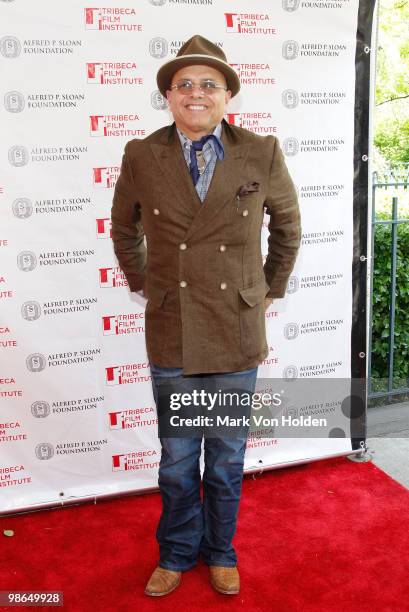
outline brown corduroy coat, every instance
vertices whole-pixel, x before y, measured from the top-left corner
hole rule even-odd
[[[300,215],[295,188],[287,169],[278,139],[273,136],[261,137],[239,127],[231,126],[223,120],[222,140],[226,158],[218,162],[205,200],[201,203],[192,181],[181,147],[175,124],[158,130],[143,140],[131,140],[125,146],[120,175],[115,188],[112,210],[112,234],[115,253],[132,292],[143,288],[148,299],[145,316],[145,335],[149,362],[166,367],[183,367],[184,374],[212,373],[238,371],[254,367],[269,355],[266,341],[264,297],[280,298],[284,296],[288,278],[293,268],[301,239]],[[261,234],[264,212],[270,215],[267,259],[264,265],[261,250]],[[237,197],[240,188],[249,183],[258,183],[258,190]]]

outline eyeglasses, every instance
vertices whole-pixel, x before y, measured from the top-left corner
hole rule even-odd
[[[227,91],[227,87],[222,86],[211,79],[204,79],[200,80],[199,85],[195,84],[192,80],[188,79],[184,79],[179,81],[175,84],[170,87],[171,90],[174,89],[178,90],[181,94],[188,94],[192,92],[197,85],[201,90],[207,94],[213,94],[218,89],[222,89]]]

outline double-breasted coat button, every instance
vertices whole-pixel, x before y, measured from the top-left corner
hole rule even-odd
[[[227,284],[224,282],[223,281],[220,285],[220,289],[223,290],[225,290],[227,288]]]
[[[180,282],[180,287],[182,287],[183,288],[187,286],[187,282],[183,280],[181,281]]]
[[[246,208],[244,211],[243,209],[242,216],[244,216],[244,217],[248,215],[248,211]]]
[[[226,246],[222,244],[223,245],[220,245],[219,249],[222,253],[223,252],[226,250]]]
[[[159,209],[155,208],[154,207],[153,212],[155,215],[159,215],[160,213]]]
[[[187,245],[185,243],[181,243],[179,247],[181,251],[182,250],[186,250],[187,249]]]

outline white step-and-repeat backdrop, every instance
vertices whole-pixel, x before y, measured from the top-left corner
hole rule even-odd
[[[299,195],[303,234],[300,253],[284,299],[276,300],[266,315],[270,353],[259,369],[260,378],[350,378],[351,361],[354,153],[354,119],[358,0],[285,0],[281,2],[212,0],[112,0],[33,3],[27,0],[0,0],[0,116],[2,124],[0,150],[0,307],[0,511],[6,512],[87,497],[156,487],[160,453],[157,435],[157,421],[144,338],[144,298],[131,293],[114,257],[110,234],[110,207],[126,141],[143,137],[173,120],[156,86],[155,75],[161,63],[173,57],[187,38],[198,32],[220,45],[241,78],[242,90],[229,106],[226,120],[262,135],[277,135]],[[248,443],[246,470],[351,452],[351,437],[346,426],[346,436],[303,439],[251,436]],[[323,416],[335,408],[323,403],[309,412]],[[267,215],[263,230],[263,252],[267,252]]]

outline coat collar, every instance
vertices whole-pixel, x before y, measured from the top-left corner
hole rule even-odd
[[[185,236],[186,240],[200,228],[210,222],[215,215],[229,202],[235,197],[239,185],[241,170],[247,157],[250,145],[233,130],[223,118],[222,122],[223,126],[221,139],[225,150],[225,157],[222,162],[218,161],[204,202],[201,202],[194,186],[182,151],[175,124],[170,125],[162,134],[158,144],[153,143],[150,145],[163,177],[168,184],[169,191],[183,206],[193,216],[193,220]]]

